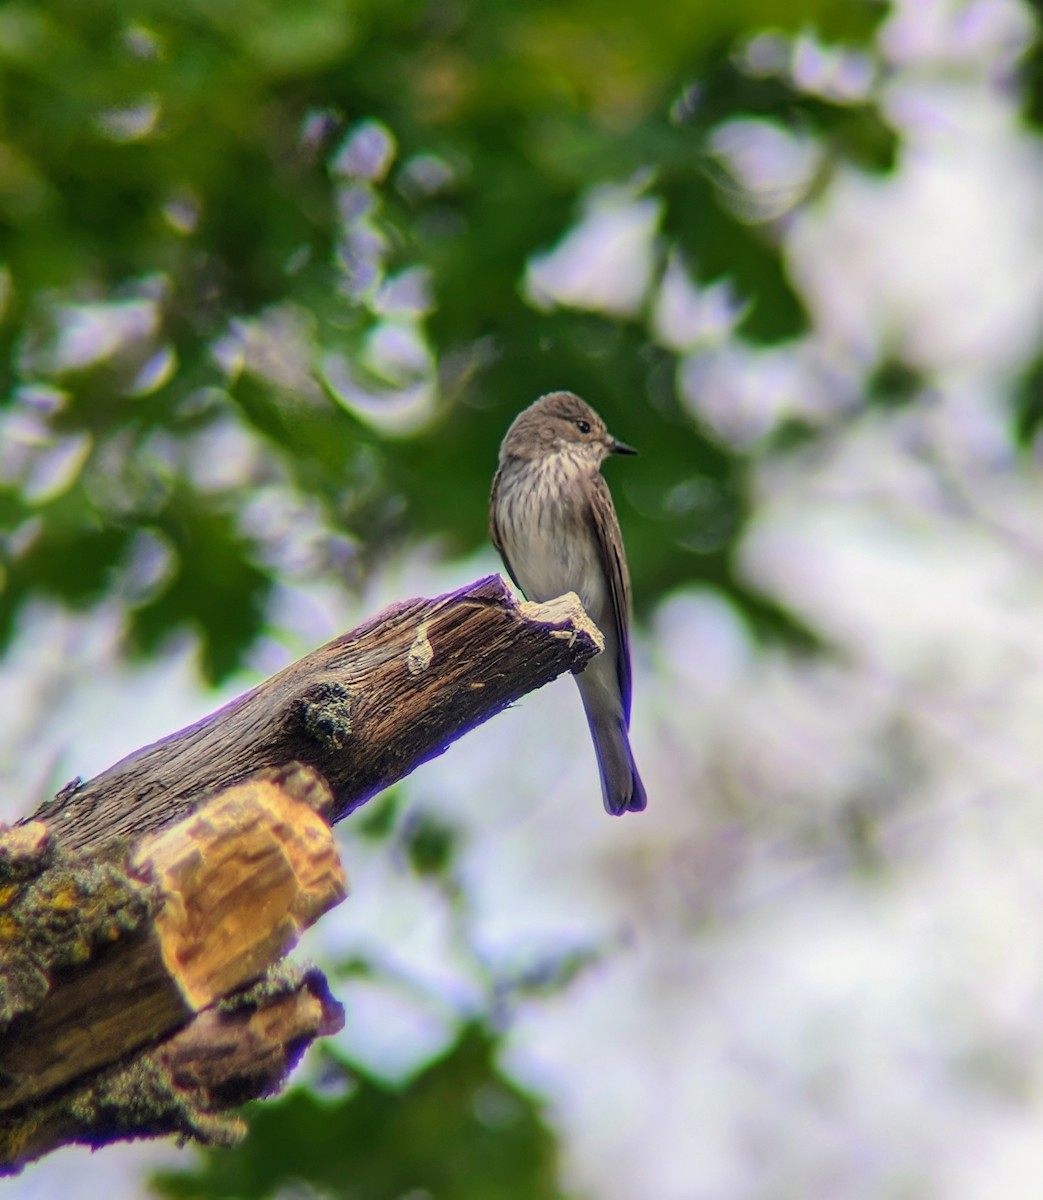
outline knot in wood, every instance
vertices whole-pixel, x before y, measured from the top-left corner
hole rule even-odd
[[[350,690],[342,684],[331,680],[316,685],[303,694],[298,704],[297,714],[304,732],[314,741],[329,749],[340,750],[347,745],[352,733],[352,698]]]

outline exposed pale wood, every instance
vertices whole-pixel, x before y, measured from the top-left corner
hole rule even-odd
[[[286,953],[297,941],[301,932],[346,895],[346,882],[329,826],[321,814],[331,804],[330,794],[311,770],[303,769],[234,786],[181,823],[143,840],[134,852],[132,868],[159,887],[164,898],[154,922],[166,969],[195,1011],[236,989]]]
[[[5,876],[14,877],[27,873],[36,874],[36,865],[47,852],[50,835],[46,825],[38,821],[30,821],[19,826],[5,829],[2,841],[0,841],[0,860]]]
[[[87,783],[68,787],[36,813],[69,848],[95,845],[114,836],[138,837],[184,817],[200,796],[260,770],[297,760],[314,766],[328,783],[334,798],[330,820],[337,821],[377,792],[444,750],[454,739],[563,672],[580,670],[602,647],[602,637],[574,596],[545,605],[519,605],[500,577],[493,575],[440,598],[403,601],[295,663],[209,717],[131,755]]]
[[[122,874],[111,862],[103,885],[112,891],[140,889],[148,910],[132,930],[115,930],[109,946],[101,945],[83,962],[48,980],[50,987],[32,1011],[19,1014],[0,1044],[0,1112],[28,1103],[172,1031],[204,1007],[258,977],[293,945],[302,929],[343,898],[347,888],[330,829],[320,812],[330,804],[330,795],[313,771],[299,766],[242,783],[213,798],[183,822],[142,842]],[[79,860],[60,853],[38,880],[36,890],[50,899],[49,871],[64,890],[76,885]],[[38,903],[33,889],[27,889],[23,905]],[[113,905],[97,905],[104,917]]]

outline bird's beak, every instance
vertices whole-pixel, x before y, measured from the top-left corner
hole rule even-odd
[[[629,445],[614,438],[610,438],[608,446],[610,454],[631,455],[635,455],[639,452]]]

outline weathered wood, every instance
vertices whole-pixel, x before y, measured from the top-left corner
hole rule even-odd
[[[193,1010],[199,1010],[254,978],[289,951],[304,930],[346,896],[346,882],[332,834],[324,816],[332,801],[329,792],[312,770],[302,767],[263,775],[229,789],[177,825],[143,839],[131,859],[131,867],[159,889],[164,901],[153,922],[166,968]]]
[[[205,1144],[232,1145],[245,1134],[245,1123],[235,1110],[248,1100],[261,1098],[277,1090],[312,1040],[343,1028],[343,1007],[333,998],[320,971],[280,963],[256,985],[216,1007],[209,1008],[160,1045],[24,1109],[0,1118],[0,1175],[14,1173],[38,1157],[73,1141],[98,1146],[124,1138],[176,1135]]]
[[[298,661],[203,720],[134,753],[85,784],[70,785],[36,812],[66,847],[94,846],[117,836],[135,838],[183,818],[201,796],[262,769],[297,761],[314,766],[334,794],[330,820],[336,821],[428,759],[443,752],[454,739],[565,671],[579,671],[603,647],[600,633],[572,594],[545,605],[520,604],[497,575],[435,599],[416,599],[399,603]]]
[[[344,1027],[344,1009],[331,993],[323,973],[313,967],[304,970],[286,962],[270,972],[260,983],[218,1006],[200,1013],[195,1020],[149,1054],[182,1093],[191,1095],[194,1108],[215,1113],[276,1091],[312,1039],[337,1033]]]
[[[142,841],[126,862],[111,857],[101,877],[94,862],[60,849],[37,878],[9,898],[9,930],[0,929],[0,980],[16,970],[23,947],[10,941],[24,927],[41,922],[51,925],[54,906],[75,905],[85,921],[108,921],[102,933],[71,927],[76,943],[71,954],[52,944],[40,973],[46,986],[34,1002],[8,1014],[0,1047],[0,1113],[25,1105],[171,1032],[203,1009],[260,976],[293,946],[301,930],[342,899],[347,890],[331,831],[321,813],[331,803],[329,793],[311,770],[301,767],[256,777],[213,798],[181,823]],[[137,902],[135,923],[113,926],[109,914]]]

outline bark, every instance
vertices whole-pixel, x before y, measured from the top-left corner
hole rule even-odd
[[[600,633],[572,594],[543,605],[518,603],[499,576],[491,576],[441,598],[404,601],[301,659],[201,721],[132,754],[85,784],[75,781],[35,813],[68,848],[89,846],[116,837],[137,837],[183,817],[203,795],[260,770],[296,761],[311,765],[322,775],[334,796],[329,820],[337,821],[426,760],[443,752],[453,740],[561,673],[581,670],[603,645]]]
[[[18,865],[0,880],[0,977],[6,989],[0,1024],[0,1169],[21,1166],[30,1157],[71,1139],[94,1143],[124,1136],[174,1132],[225,1141],[238,1127],[221,1115],[226,1108],[271,1089],[314,1035],[339,1028],[341,1012],[316,971],[309,982],[279,962],[305,928],[345,896],[347,884],[324,813],[332,798],[318,776],[307,767],[293,766],[259,775],[209,799],[187,819],[130,847],[117,843],[103,856],[65,850],[39,822],[13,830]]]
[[[243,1133],[235,1106],[275,1090],[311,1039],[340,1029],[344,1017],[319,971],[302,971],[283,959],[305,927],[343,898],[347,887],[329,826],[474,726],[566,670],[580,670],[602,647],[601,637],[573,595],[545,605],[518,604],[497,576],[445,596],[404,602],[312,653],[210,716],[129,756],[87,783],[74,782],[20,826],[0,831],[0,1174],[71,1140],[98,1145],[121,1138],[174,1133],[206,1142],[230,1143]]]

